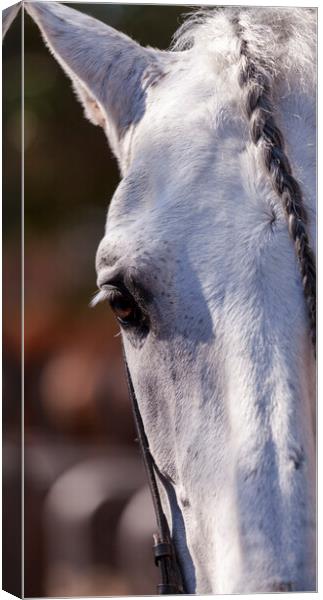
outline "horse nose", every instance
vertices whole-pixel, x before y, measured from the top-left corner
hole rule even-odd
[[[293,590],[293,586],[292,582],[288,581],[289,582],[283,581],[279,582],[275,582],[272,587],[271,592],[290,592]]]

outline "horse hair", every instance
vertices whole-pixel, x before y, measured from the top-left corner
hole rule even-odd
[[[316,350],[316,267],[314,254],[310,246],[307,230],[308,217],[304,206],[302,192],[299,184],[293,175],[289,161],[284,149],[284,138],[274,119],[271,86],[270,87],[271,75],[258,58],[253,57],[249,51],[248,43],[244,37],[243,29],[236,17],[234,22],[240,44],[240,61],[239,84],[245,95],[245,110],[249,121],[251,138],[254,144],[261,147],[263,161],[272,183],[274,189],[280,198],[287,218],[289,234],[293,240],[302,278],[302,283],[309,316],[311,337],[315,354]]]

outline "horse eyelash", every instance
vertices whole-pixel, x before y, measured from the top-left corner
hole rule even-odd
[[[89,305],[92,309],[94,307],[101,302],[102,302],[108,299],[110,294],[109,294],[108,290],[98,290],[100,291],[96,292]]]

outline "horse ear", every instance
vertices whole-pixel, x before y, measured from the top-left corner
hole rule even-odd
[[[21,6],[21,2],[18,2],[18,3],[3,10],[2,13],[2,38],[4,41],[4,38],[8,30],[15,18]]]
[[[103,126],[115,155],[120,159],[122,138],[130,125],[139,121],[145,110],[145,81],[148,70],[157,73],[160,69],[158,51],[142,47],[130,38],[97,20],[68,7],[54,2],[29,2],[24,4],[28,12],[37,24],[47,45],[66,73],[71,79],[75,90],[84,107],[86,116],[95,124]]]

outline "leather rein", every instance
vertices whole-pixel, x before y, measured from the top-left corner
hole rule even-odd
[[[160,568],[161,582],[157,586],[157,592],[159,595],[170,594],[178,594],[185,593],[183,582],[174,544],[171,537],[166,517],[163,510],[156,477],[158,470],[150,451],[148,442],[133,385],[124,351],[123,351],[129,395],[131,402],[139,443],[145,466],[153,502],[158,530],[153,536],[153,545],[154,557],[156,566]]]

